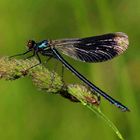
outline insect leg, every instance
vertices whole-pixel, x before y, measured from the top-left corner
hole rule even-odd
[[[29,68],[28,70],[33,68],[41,64],[41,62],[42,64],[41,59],[38,53],[35,53],[39,61],[40,62],[36,64]]]
[[[35,52],[34,50],[32,55],[25,58],[26,59],[28,59],[34,56],[35,56]]]
[[[25,70],[26,71],[27,71],[41,64],[41,62],[42,64],[41,59],[38,53],[36,51],[34,55],[36,55],[39,61],[40,62],[36,64]]]
[[[50,56],[46,61],[46,65],[49,61],[50,60],[52,59],[52,56]]]
[[[61,74],[63,84],[64,82],[64,66],[62,64],[62,69]]]
[[[26,54],[30,52],[32,50],[29,50],[23,53],[14,55],[9,57],[10,58],[18,56],[21,56]]]

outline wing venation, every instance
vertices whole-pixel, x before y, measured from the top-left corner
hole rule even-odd
[[[119,32],[115,33],[111,33],[103,35],[91,37],[85,38],[66,39],[58,40],[51,41],[53,42],[53,46],[55,46],[55,48],[59,50],[63,53],[75,59],[86,62],[100,62],[109,60],[123,53],[127,48],[129,43],[128,41],[128,37],[126,34]]]

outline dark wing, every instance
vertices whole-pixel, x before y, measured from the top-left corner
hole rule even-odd
[[[54,47],[61,52],[75,59],[80,60],[86,62],[99,62],[106,61],[115,57],[123,53],[127,48],[129,43],[128,41],[128,37],[126,34],[119,32],[115,33],[111,33],[98,36],[91,37],[85,38],[64,39],[60,40],[53,40],[52,42]]]

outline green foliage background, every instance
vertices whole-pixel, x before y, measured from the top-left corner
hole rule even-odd
[[[84,37],[119,31],[127,33],[129,37],[130,43],[128,50],[121,56],[109,62],[94,64],[85,64],[81,62],[77,62],[66,57],[69,62],[83,74],[102,89],[114,97],[130,107],[131,113],[124,113],[103,99],[101,103],[101,109],[117,126],[126,140],[138,140],[140,136],[140,123],[139,119],[140,113],[139,109],[140,89],[140,52],[139,42],[140,32],[139,24],[140,22],[140,0],[122,0],[73,0],[22,0],[0,0],[0,55],[3,56],[16,54],[25,50],[26,41],[29,39],[33,39],[37,40],[78,37]],[[24,78],[12,82],[8,82],[3,80],[0,81],[0,139],[3,140],[55,140],[90,140],[95,139],[102,140],[113,140],[118,139],[112,130],[100,119],[89,110],[80,104],[73,103],[56,95],[49,95],[37,90],[32,84],[31,79]],[[66,70],[64,75],[65,79],[68,83],[79,83],[80,81],[68,71]],[[52,63],[49,62],[50,67],[54,67],[56,61],[52,61]],[[58,66],[61,70],[61,65]]]

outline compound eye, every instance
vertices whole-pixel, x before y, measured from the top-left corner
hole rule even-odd
[[[31,49],[34,47],[35,43],[35,41],[31,40],[29,40],[27,44],[27,46],[30,50]]]

